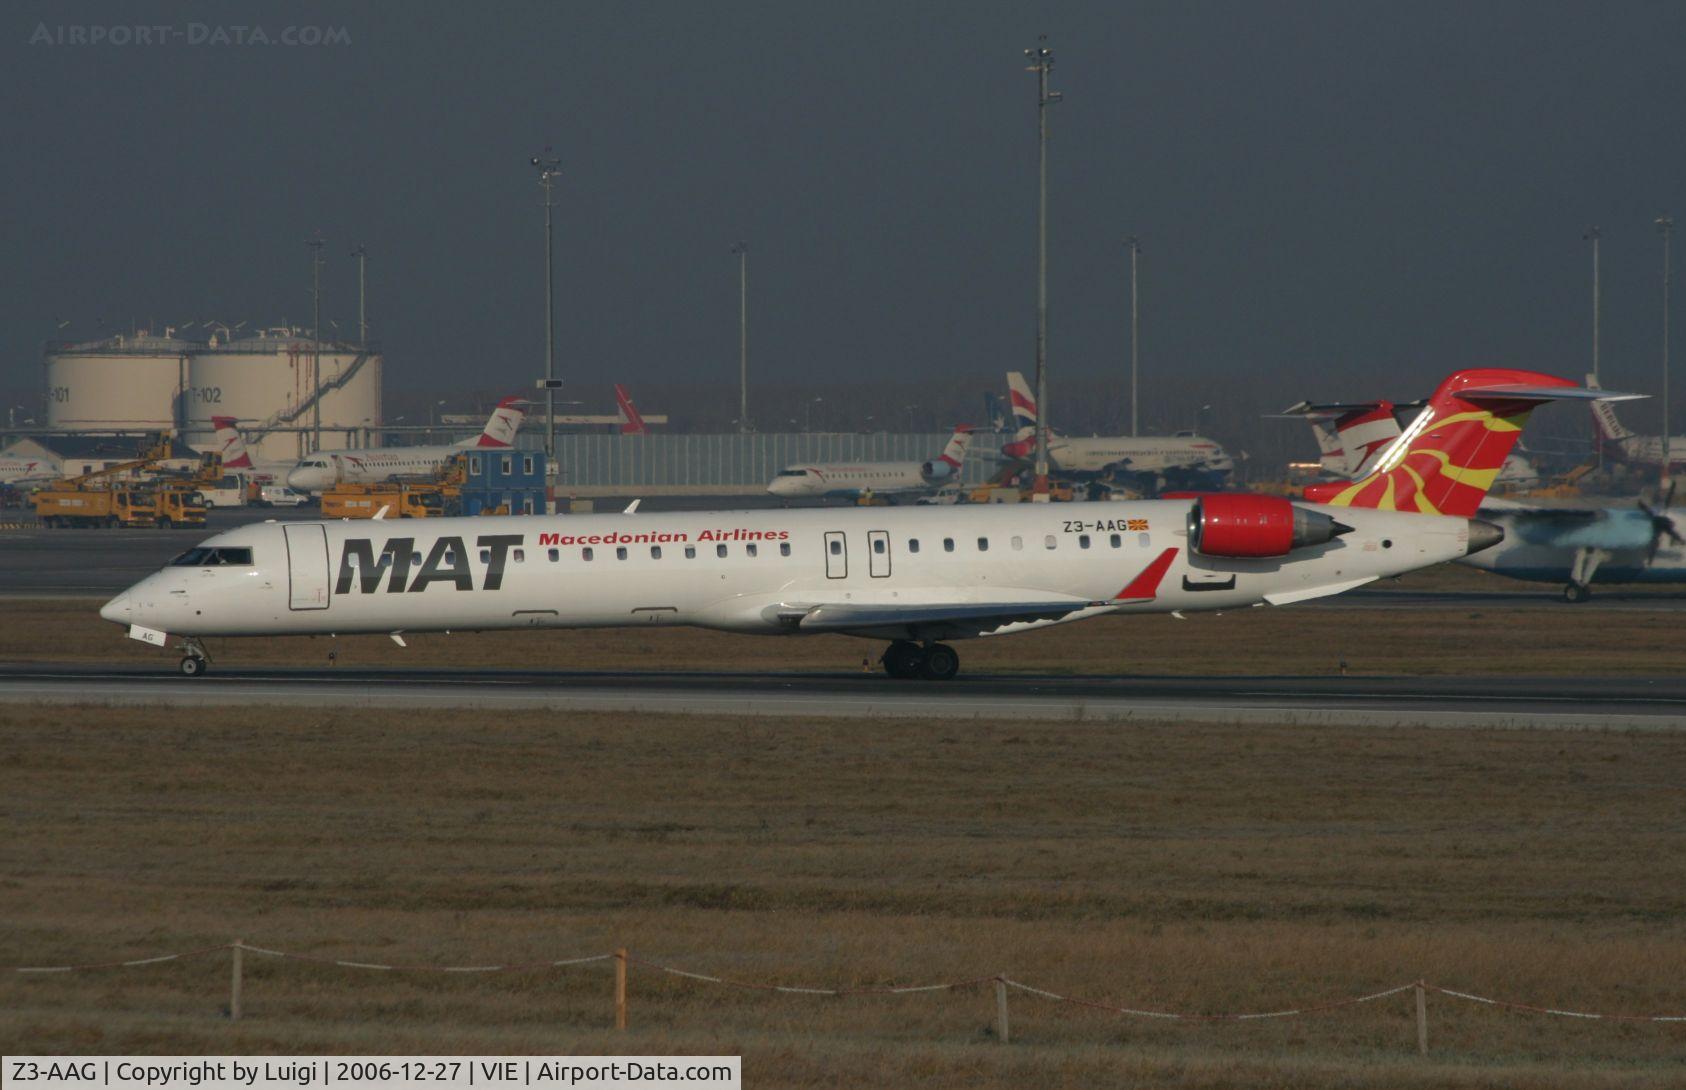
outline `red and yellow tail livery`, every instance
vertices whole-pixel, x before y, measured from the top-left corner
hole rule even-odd
[[[1311,485],[1305,489],[1306,500],[1329,505],[1473,517],[1515,445],[1531,411],[1541,403],[1562,398],[1596,399],[1612,397],[1606,392],[1586,389],[1562,378],[1531,371],[1507,369],[1473,369],[1453,373],[1442,382],[1420,414],[1378,458],[1370,474],[1356,481]]]

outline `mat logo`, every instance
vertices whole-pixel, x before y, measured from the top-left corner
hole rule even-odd
[[[377,552],[372,538],[347,538],[342,547],[335,593],[380,594],[384,580],[386,594],[425,591],[432,583],[449,583],[458,591],[476,591],[476,575],[482,576],[480,590],[495,591],[501,588],[510,548],[522,546],[524,534],[478,536],[474,546],[483,555],[480,567],[470,563],[470,550],[463,537],[446,535],[433,540],[424,558],[413,537],[386,538]]]

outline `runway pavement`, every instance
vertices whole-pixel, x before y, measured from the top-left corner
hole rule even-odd
[[[606,672],[340,670],[269,668],[217,669],[196,680],[176,676],[170,659],[153,668],[0,664],[0,702],[198,707],[251,705],[307,707],[473,709],[464,723],[482,722],[491,709],[810,717],[1246,722],[1251,723],[1558,729],[1686,730],[1686,681],[1679,678],[1056,677],[965,675],[950,683],[897,682],[876,674],[813,674],[785,675]]]

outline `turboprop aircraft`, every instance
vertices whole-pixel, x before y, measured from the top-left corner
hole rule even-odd
[[[960,662],[947,640],[1003,635],[1105,615],[1289,605],[1452,559],[1497,543],[1502,532],[1472,515],[1533,405],[1580,392],[1565,380],[1525,371],[1478,370],[1452,374],[1376,471],[1320,504],[1237,492],[1132,502],[456,518],[401,525],[377,520],[250,524],[213,536],[104,605],[100,616],[128,627],[129,636],[161,647],[178,637],[183,674],[201,675],[208,661],[203,638],[346,633],[404,633],[485,629],[687,625],[768,636],[840,633],[890,642],[880,661],[893,678],[952,679]]]

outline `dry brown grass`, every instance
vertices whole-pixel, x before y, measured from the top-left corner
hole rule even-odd
[[[1249,609],[1222,614],[1106,618],[998,639],[964,641],[959,647],[966,672],[1133,675],[1333,674],[1344,660],[1354,674],[1628,675],[1674,673],[1681,665],[1679,613],[1601,610],[1591,605],[1537,610],[1369,610]],[[782,639],[697,631],[693,628],[407,634],[408,650],[381,636],[209,640],[214,660],[223,665],[326,665],[331,649],[341,666],[482,667],[571,670],[815,671],[860,669],[863,657],[875,662],[883,643],[840,636]],[[99,619],[94,601],[0,600],[0,662],[59,661],[151,663],[166,670],[175,656],[124,637],[121,628]]]
[[[1268,1009],[1424,977],[1454,986],[1565,1006],[1646,1013],[1680,1009],[1686,958],[1686,738],[1672,735],[1053,724],[755,720],[597,715],[269,713],[191,722],[174,711],[0,708],[1,964],[95,960],[244,940],[326,956],[441,964],[555,958],[627,945],[641,955],[740,979],[826,986],[934,981],[1002,973],[1079,996],[1197,1011]],[[751,1086],[1168,1084],[1195,1087],[1660,1087],[1680,1085],[1686,1030],[1529,1017],[1431,999],[1433,1058],[1417,1059],[1408,997],[1313,1019],[1209,1026],[1130,1021],[1014,997],[1014,1046],[990,1042],[988,992],[837,1000],[740,992],[633,971],[633,1031],[612,1034],[606,966],[492,977],[386,974],[250,959],[244,1023],[223,1020],[228,965],[221,956],[143,969],[0,980],[0,1046],[7,1051],[310,1051],[742,1053]]]

